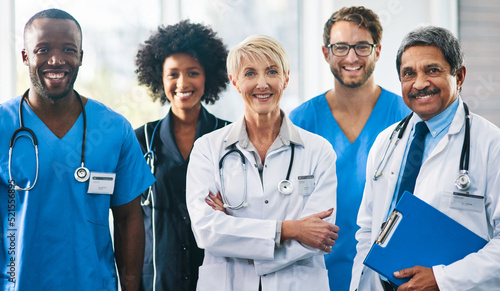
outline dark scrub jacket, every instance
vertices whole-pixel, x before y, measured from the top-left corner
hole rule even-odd
[[[153,284],[157,285],[155,290],[195,290],[198,277],[198,268],[202,263],[204,255],[203,250],[198,248],[191,229],[190,220],[186,205],[186,176],[188,161],[183,158],[177,146],[173,129],[173,115],[171,110],[164,119],[148,123],[135,131],[143,152],[147,152],[144,126],[147,126],[148,140],[150,144],[154,129],[158,124],[153,141],[152,149],[156,155],[155,166],[155,173],[156,183],[152,186],[153,192],[152,199],[155,199],[148,205],[142,206],[145,226],[146,242],[141,286],[141,290],[153,290]],[[202,106],[199,117],[195,140],[205,134],[225,126],[230,122],[216,118]],[[156,282],[153,282],[153,251],[156,255]],[[148,190],[142,194],[142,201],[144,202],[148,194]],[[154,226],[155,230],[153,235],[153,213],[152,205],[154,205]],[[153,237],[156,244],[153,250]]]

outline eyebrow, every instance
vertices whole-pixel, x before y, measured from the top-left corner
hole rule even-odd
[[[370,44],[370,42],[365,40],[361,41],[359,41],[354,44],[354,45],[361,44]],[[339,42],[335,42],[331,44],[344,44],[348,45],[350,43],[346,41],[337,41]]]

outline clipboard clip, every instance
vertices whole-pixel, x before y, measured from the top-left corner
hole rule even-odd
[[[380,233],[375,242],[375,244],[382,245],[384,245],[389,236],[389,235],[393,233],[392,229],[393,230],[397,224],[401,215],[400,211],[394,210],[390,216],[387,221],[382,224],[382,229]]]

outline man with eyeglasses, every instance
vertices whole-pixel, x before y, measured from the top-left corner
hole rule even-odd
[[[345,7],[333,13],[326,23],[324,29],[324,44],[322,51],[334,77],[334,88],[304,103],[290,113],[290,119],[298,126],[324,137],[332,144],[337,156],[336,166],[338,170],[337,211],[336,223],[340,228],[339,237],[331,253],[325,255],[325,260],[329,275],[330,290],[349,290],[353,260],[356,253],[356,245],[355,234],[358,229],[356,222],[365,183],[365,171],[368,153],[376,137],[382,130],[405,117],[410,112],[401,97],[382,88],[375,83],[373,72],[381,51],[381,38],[383,30],[378,17],[374,12],[364,7]]]

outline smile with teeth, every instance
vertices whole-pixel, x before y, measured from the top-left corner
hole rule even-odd
[[[273,94],[254,94],[255,97],[259,99],[264,99],[268,98]]]
[[[181,98],[187,97],[193,94],[192,90],[191,92],[176,92],[176,96],[180,97]]]
[[[424,99],[429,98],[433,95],[426,95],[424,96],[417,96],[414,98],[419,99]]]
[[[66,74],[64,73],[45,73],[45,76],[50,79],[59,79],[63,78]]]
[[[354,67],[350,67],[344,66],[343,68],[348,71],[356,71],[362,68],[360,67],[362,66]]]
[[[418,99],[426,99],[431,97],[434,95],[439,93],[440,91],[440,90],[436,88],[437,89],[429,90],[427,89],[419,90],[413,93],[409,93],[408,96],[408,97]]]

